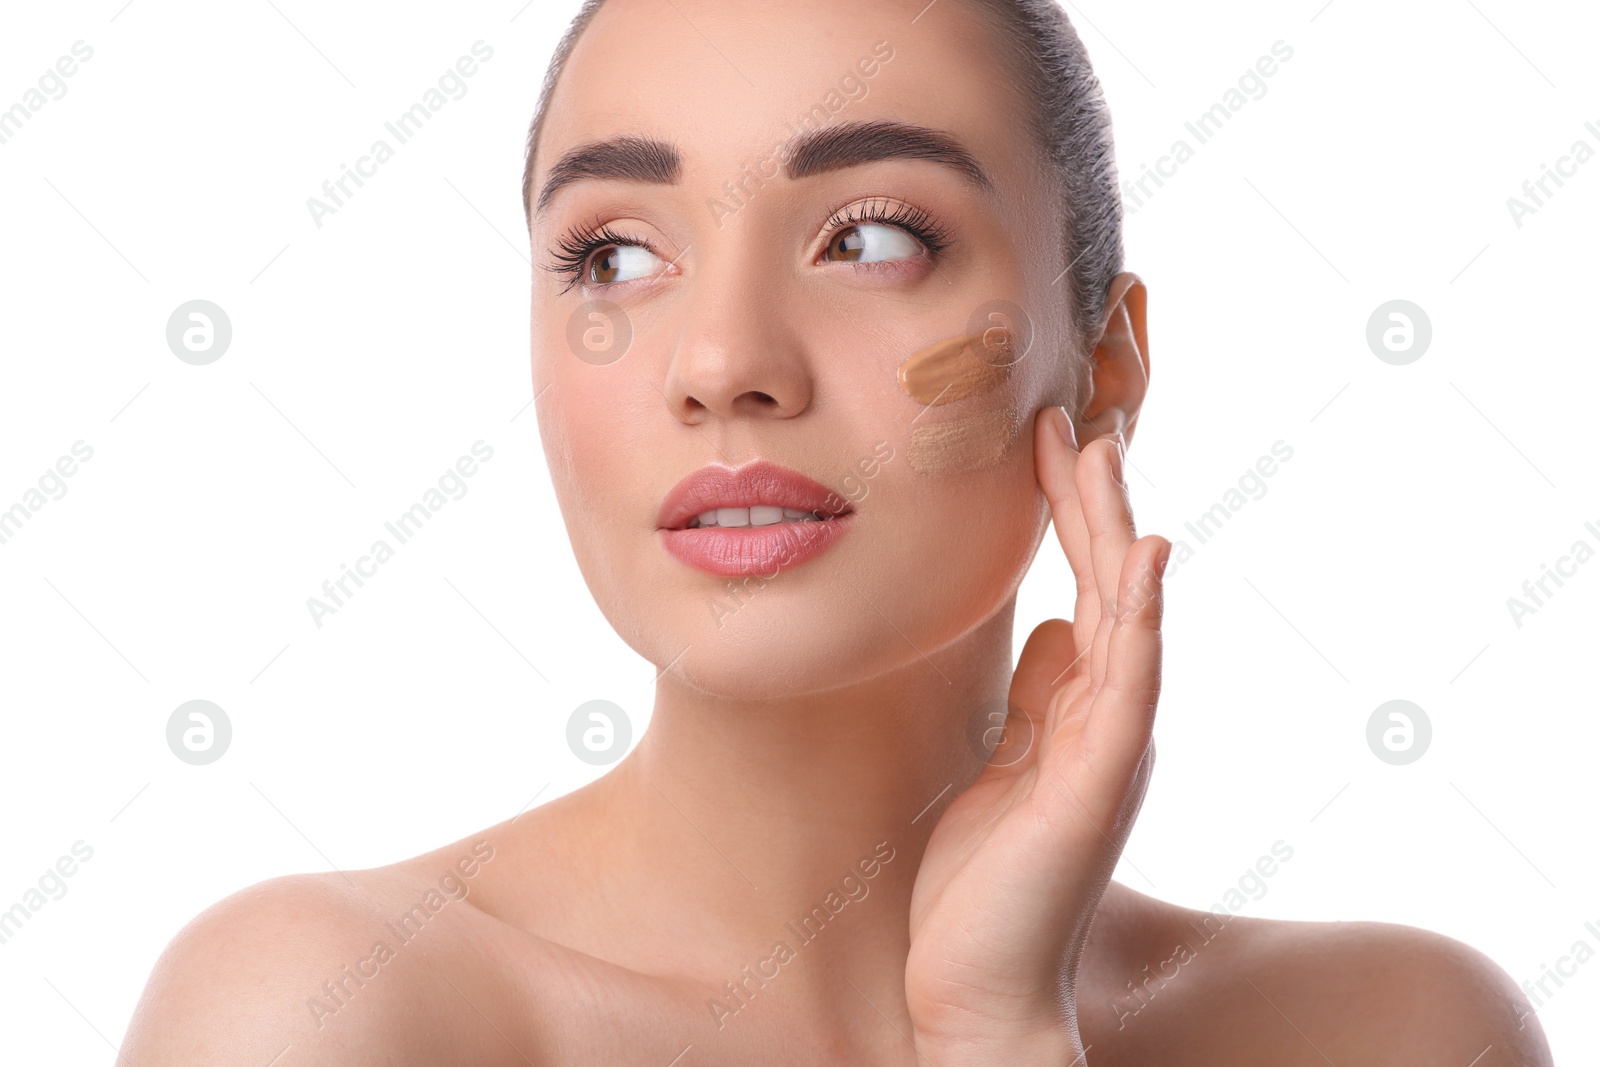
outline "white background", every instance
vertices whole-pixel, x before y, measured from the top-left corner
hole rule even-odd
[[[557,515],[529,401],[528,254],[518,197],[523,136],[549,56],[576,3],[352,4],[114,0],[80,5],[7,5],[0,28],[0,109],[14,104],[79,39],[95,53],[1,150],[0,509],[13,505],[80,438],[94,455],[0,552],[3,643],[0,910],[13,905],[80,839],[94,854],[0,951],[6,1061],[108,1063],[155,957],[183,923],[220,897],[275,874],[387,864],[463,836],[599,775],[566,749],[565,719],[579,702],[607,697],[647,724],[654,671],[618,640],[588,597]],[[1196,555],[1171,571],[1159,769],[1117,877],[1136,889],[1195,907],[1210,907],[1280,837],[1295,851],[1245,914],[1315,920],[1384,920],[1439,930],[1484,950],[1520,983],[1585,941],[1600,950],[1600,868],[1594,850],[1598,559],[1517,626],[1506,602],[1581,539],[1600,549],[1594,430],[1597,159],[1517,227],[1505,202],[1581,138],[1600,150],[1594,7],[1481,0],[1110,4],[1071,7],[1112,103],[1123,174],[1136,177],[1280,39],[1294,51],[1254,98],[1127,222],[1129,262],[1149,283],[1153,386],[1129,459],[1139,528],[1189,542]],[[319,630],[304,605],[481,438],[495,454],[431,523]],[[319,230],[304,205],[481,38],[495,51],[454,99]],[[1580,967],[1540,1010],[1559,1063],[1592,1062],[1600,1051],[1600,959]],[[196,297],[219,303],[233,322],[232,347],[209,367],[180,363],[164,340],[168,315]],[[224,707],[235,735],[219,763],[190,767],[166,748],[167,716],[195,697]],[[1365,342],[1368,316],[1396,297],[1418,303],[1432,320],[1432,347],[1409,366],[1380,362]],[[1425,708],[1434,739],[1417,763],[1391,767],[1367,749],[1367,717],[1394,697]],[[1017,642],[1043,617],[1070,614],[1070,573],[1050,537],[1020,595]],[[1281,439],[1294,457],[1205,545],[1185,529]]]

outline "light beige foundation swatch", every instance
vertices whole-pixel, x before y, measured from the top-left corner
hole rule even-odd
[[[1016,412],[1008,408],[988,411],[941,423],[918,427],[911,435],[909,461],[914,470],[927,474],[951,474],[996,465],[1009,453],[1017,438],[1019,426]]]

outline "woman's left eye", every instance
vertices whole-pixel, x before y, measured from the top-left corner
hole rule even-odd
[[[659,271],[660,258],[641,245],[613,245],[600,250],[590,262],[586,280],[596,284],[614,284],[648,276]]]
[[[865,222],[848,226],[833,237],[825,250],[825,258],[832,256],[832,261],[861,262],[878,262],[914,256],[922,250],[920,244],[909,234],[895,226]]]

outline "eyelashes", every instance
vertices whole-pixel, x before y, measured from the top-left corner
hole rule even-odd
[[[911,205],[880,198],[875,198],[862,204],[851,205],[831,217],[826,225],[830,233],[830,242],[837,234],[833,231],[864,223],[893,225],[906,231],[919,240],[932,256],[940,256],[948,249],[953,239],[948,230],[935,221],[927,211]]]
[[[873,198],[834,212],[825,225],[828,238],[824,248],[825,252],[841,231],[863,224],[879,224],[899,228],[917,240],[933,260],[942,257],[955,241],[951,232],[923,208],[885,198]],[[640,247],[654,252],[647,240],[616,230],[608,224],[585,224],[562,235],[550,250],[550,258],[544,269],[568,280],[560,292],[564,294],[581,282],[600,290],[623,282],[595,282],[587,277],[591,270],[591,259],[596,252],[615,246]],[[873,263],[856,263],[858,269],[873,267]]]
[[[612,245],[650,247],[642,239],[614,231],[607,225],[598,226],[585,225],[563,235],[551,251],[551,260],[545,269],[570,280],[560,292],[565,293],[584,279],[583,275],[589,268],[589,261],[594,252]],[[595,282],[596,287],[611,284]]]

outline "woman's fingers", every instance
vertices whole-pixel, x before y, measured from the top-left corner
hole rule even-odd
[[[1051,697],[1061,684],[1056,681],[1064,666],[1075,657],[1072,625],[1064,619],[1048,619],[1036,626],[1027,639],[1014,672],[1008,695],[1008,706],[1022,710],[1020,714],[1007,714],[1003,732],[996,731],[997,723],[989,723],[986,728],[998,735],[990,738],[996,742],[989,768],[1000,767],[1005,774],[1020,773],[1032,765],[1052,725],[1048,715],[1053,708]]]
[[[1152,535],[1139,539],[1129,550],[1119,578],[1119,601],[1109,634],[1105,677],[1099,687],[1085,732],[1086,751],[1102,786],[1124,792],[1149,747],[1161,684],[1162,635],[1160,630],[1164,607],[1164,584],[1158,571],[1172,545],[1163,537]]]
[[[1042,722],[1051,698],[1061,684],[1057,679],[1064,665],[1076,656],[1072,626],[1064,619],[1052,618],[1040,623],[1027,638],[1013,674],[1009,698],[1010,702],[1023,707]]]
[[[1125,458],[1119,442],[1102,438],[1087,447],[1078,471],[1079,491],[1083,501],[1084,520],[1091,539],[1091,557],[1095,583],[1101,598],[1101,612],[1089,664],[1091,680],[1097,684],[1105,678],[1112,620],[1117,612],[1117,601],[1125,562],[1136,535],[1123,472]]]
[[[1069,439],[1074,431],[1062,408],[1052,406],[1041,410],[1037,418],[1035,458],[1037,476],[1049,503],[1056,535],[1075,578],[1076,600],[1073,612],[1074,659],[1086,655],[1096,632],[1101,612],[1091,549],[1091,540],[1083,511],[1077,482],[1078,469],[1083,465],[1081,455],[1061,438],[1059,427],[1063,427]],[[1053,683],[1058,687],[1069,664],[1063,662]]]
[[[1138,540],[1123,471],[1124,455],[1118,440],[1098,438],[1077,454],[1059,438],[1056,426],[1071,424],[1059,408],[1042,411],[1036,450],[1038,477],[1050,503],[1057,535],[1076,578],[1077,598],[1070,640],[1041,641],[1038,648],[1059,647],[1058,660],[1071,656],[1046,683],[1059,698],[1048,704],[1047,738],[1066,719],[1067,694],[1058,694],[1071,667],[1084,674],[1091,701],[1082,737],[1099,789],[1117,793],[1102,799],[1117,801],[1148,746],[1160,681],[1161,582],[1155,572],[1156,561],[1171,549],[1170,541],[1156,535]],[[1028,688],[1032,691],[1041,660],[1029,661]]]

